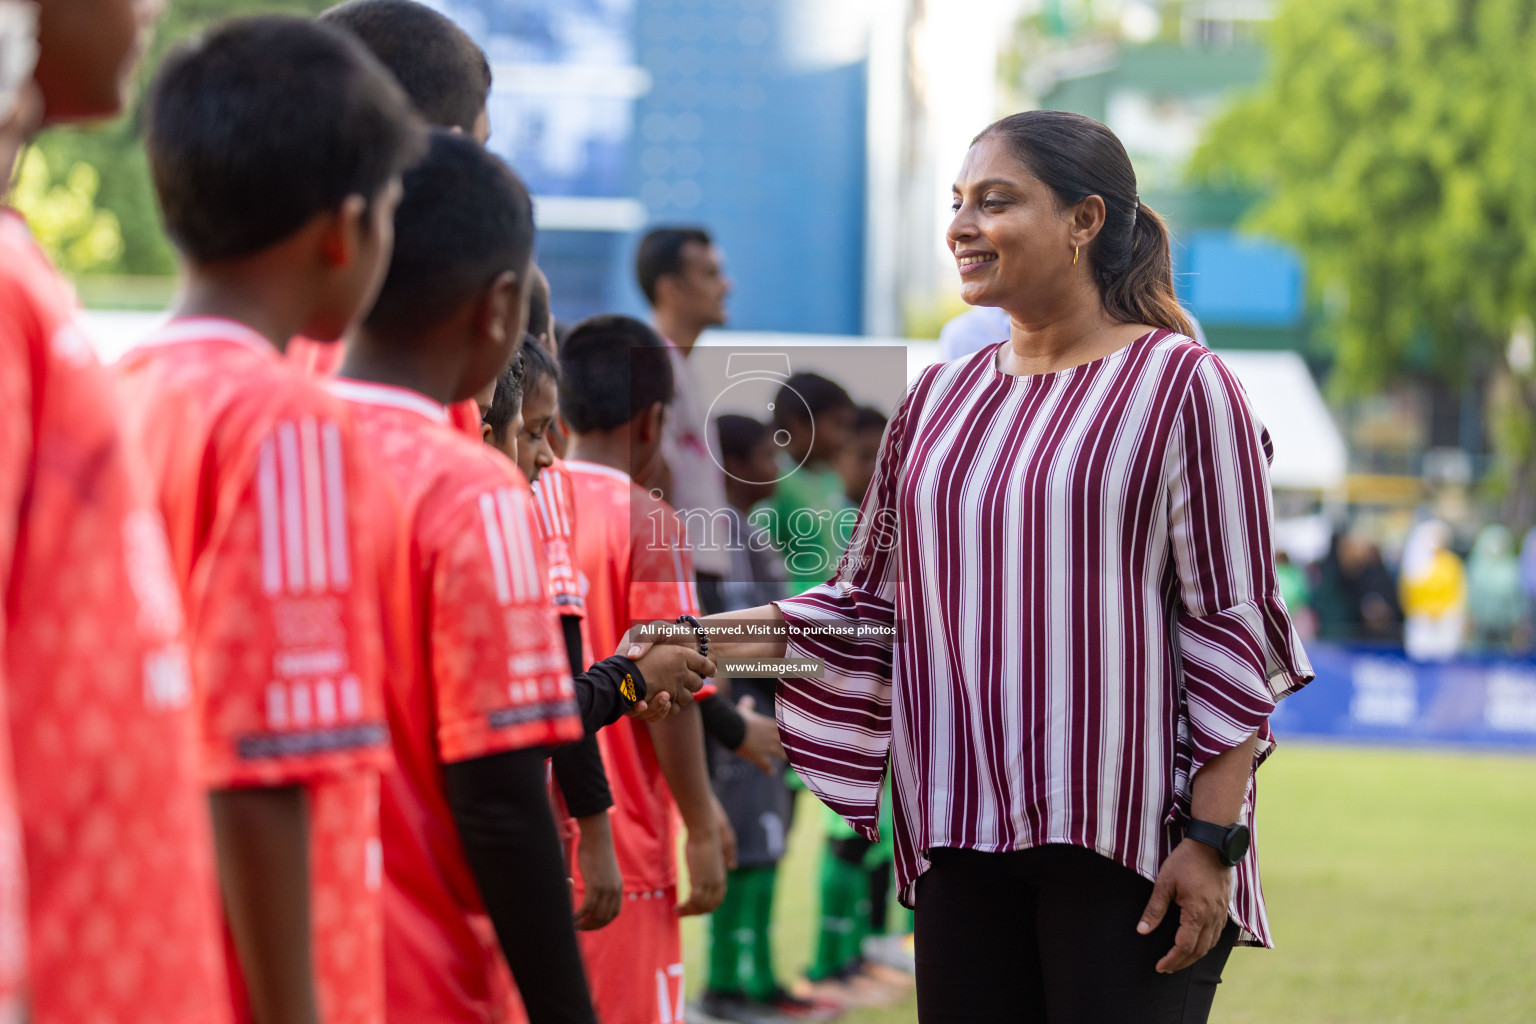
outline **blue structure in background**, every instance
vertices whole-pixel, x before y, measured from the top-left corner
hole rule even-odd
[[[640,61],[655,85],[637,104],[642,135],[634,167],[637,192],[654,222],[694,222],[710,227],[724,250],[736,288],[731,304],[731,326],[745,329],[857,334],[862,318],[865,169],[865,62],[829,68],[793,68],[788,57],[795,49],[785,3],[744,3],[738,0],[639,0]]]
[[[1295,251],[1273,241],[1239,235],[1231,231],[1209,229],[1192,232],[1183,238],[1184,251],[1179,254],[1176,280],[1180,286],[1181,298],[1203,323],[1267,327],[1293,327],[1301,322],[1304,311],[1302,268]]]
[[[1409,661],[1400,649],[1312,642],[1306,647],[1318,677],[1300,692],[1281,702],[1270,721],[1277,736],[1410,745],[1498,748],[1536,752],[1536,659],[1462,657],[1446,663],[1426,664]]]
[[[575,230],[543,228],[538,258],[551,280],[557,314],[567,320],[602,311],[643,312],[643,301],[633,280],[633,250],[644,227],[667,222],[709,227],[726,253],[728,272],[737,285],[730,306],[732,328],[856,334],[862,328],[867,60],[828,65],[796,59],[802,49],[791,35],[808,23],[791,18],[791,0],[435,0],[485,47],[497,76],[491,103],[492,149],[510,161],[538,197],[564,197],[596,217]]]

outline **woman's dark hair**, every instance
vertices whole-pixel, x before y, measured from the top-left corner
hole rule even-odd
[[[1121,142],[1108,127],[1091,118],[1066,111],[1034,110],[1006,116],[982,131],[971,144],[993,136],[1004,141],[1018,160],[1037,178],[1052,189],[1064,207],[1073,205],[1092,195],[1099,195],[1107,208],[1104,225],[1085,253],[1091,264],[1105,310],[1117,321],[1148,324],[1189,335],[1193,328],[1174,290],[1168,232],[1160,216],[1139,202],[1134,168]]]

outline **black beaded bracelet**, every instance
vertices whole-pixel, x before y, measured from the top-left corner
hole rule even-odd
[[[696,635],[699,653],[708,658],[709,645],[707,632],[697,618],[690,614],[684,614],[677,617],[674,624],[688,624],[692,626]]]

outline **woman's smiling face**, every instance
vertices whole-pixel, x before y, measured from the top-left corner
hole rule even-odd
[[[969,149],[953,188],[954,216],[947,232],[947,242],[956,260],[961,279],[961,296],[969,305],[996,306],[1012,311],[1035,309],[1059,292],[1073,273],[1073,210],[1062,206],[1054,192],[1036,177],[1014,156],[1003,139],[988,135]]]

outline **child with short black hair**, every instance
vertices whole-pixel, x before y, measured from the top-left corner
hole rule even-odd
[[[531,1021],[594,1021],[578,955],[565,872],[545,790],[544,748],[572,741],[627,712],[643,712],[641,687],[662,712],[692,667],[707,668],[696,652],[656,647],[636,661],[615,655],[573,680],[546,584],[527,483],[506,459],[447,426],[447,403],[468,399],[501,374],[522,343],[533,232],[531,204],[525,188],[505,165],[467,137],[437,130],[426,158],[408,174],[396,221],[396,251],[375,307],[353,337],[333,392],[347,399],[380,466],[386,506],[396,509],[386,608],[391,649],[391,718],[397,763],[381,807],[386,884],[385,955],[390,1015],[404,1020],[500,1020],[510,1014],[509,964]],[[486,916],[496,931],[497,948],[481,940]]]
[[[585,615],[584,597],[572,563],[576,514],[563,464],[548,451],[549,422],[556,416],[555,393],[559,378],[559,366],[530,328],[519,357],[498,382],[494,399],[485,417],[487,441],[514,461],[532,486],[538,531],[546,556],[550,594],[560,620],[572,673],[580,673],[591,657],[582,628]],[[551,793],[567,849],[567,860],[577,865],[585,883],[582,903],[577,912],[577,928],[584,931],[605,927],[619,912],[622,899],[622,875],[616,858],[608,812],[614,803],[596,738],[591,736],[555,752],[551,758],[555,786]],[[538,294],[542,275],[535,273],[529,299]]]
[[[665,343],[649,326],[626,316],[597,316],[577,324],[561,347],[560,406],[573,431],[571,456],[565,464],[582,518],[576,537],[576,567],[587,578],[587,621],[594,648],[605,649],[635,622],[698,614],[692,567],[680,520],[669,505],[637,485],[661,458],[662,426],[675,388]],[[675,719],[642,727],[623,722],[598,737],[615,791],[614,836],[626,893],[621,912],[605,930],[582,933],[583,952],[592,976],[594,997],[604,1024],[669,1024],[684,1017],[684,984],[679,916],[711,912],[723,898],[728,857],[721,844],[729,828],[709,786],[699,712],[692,707]],[[674,814],[680,812],[687,830],[685,850],[692,892],[680,905],[676,897]]]
[[[370,304],[389,260],[401,172],[423,152],[423,127],[391,76],[353,38],[336,29],[285,16],[228,20],[167,56],[146,101],[146,144],[166,230],[181,252],[185,280],[171,320],[121,359],[122,415],[126,430],[151,466],[191,627],[193,679],[202,711],[204,758],[226,915],[237,956],[231,963],[238,1015],[263,1020],[378,1022],[383,1016],[377,803],[380,771],[389,759],[369,514],[347,409],[285,368],[279,354],[294,335],[336,340]]]
[[[512,461],[517,462],[517,438],[521,425],[523,356],[521,351],[487,390],[477,396],[481,410],[482,440],[503,453]],[[525,334],[523,346],[524,352],[530,342]]]
[[[522,353],[521,402],[521,422],[516,433],[516,462],[531,483],[537,483],[542,473],[554,464],[555,458],[550,442],[559,414],[557,402],[560,376],[559,364],[539,340],[530,333]]]
[[[491,71],[485,54],[466,32],[445,15],[414,0],[349,0],[322,13],[318,20],[352,34],[389,71],[428,124],[462,132],[484,145],[490,130],[486,106],[491,84]],[[288,361],[314,377],[334,374],[343,357],[343,345],[318,344],[307,337],[296,337],[285,354]],[[480,437],[479,408],[468,401],[449,407],[454,425],[472,437]]]
[[[356,37],[389,70],[428,124],[459,130],[483,144],[490,134],[486,108],[492,79],[490,66],[481,48],[447,16],[413,0],[350,0],[322,12],[319,21],[344,29]]]

